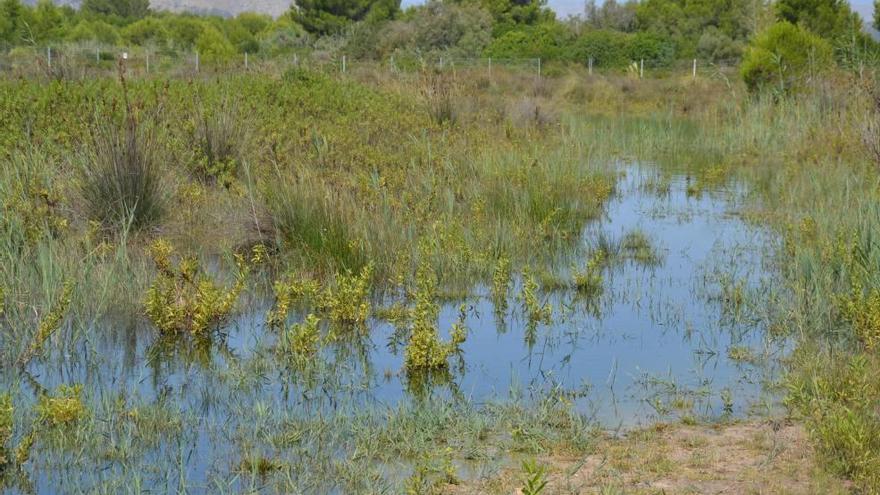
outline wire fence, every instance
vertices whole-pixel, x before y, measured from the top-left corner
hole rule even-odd
[[[0,52],[0,77],[28,77],[45,76],[56,79],[81,79],[103,75],[111,75],[123,67],[130,77],[163,76],[171,77],[201,74],[217,75],[267,72],[281,74],[293,68],[303,68],[325,72],[345,73],[367,68],[371,70],[382,69],[396,74],[410,73],[428,69],[440,71],[482,71],[490,75],[496,70],[515,71],[540,77],[557,75],[566,69],[564,65],[535,58],[467,58],[438,55],[429,57],[411,56],[393,56],[385,60],[354,59],[344,54],[312,51],[306,51],[274,55],[242,53],[229,57],[218,58],[209,53],[152,49],[143,47],[128,48],[95,44],[76,44],[55,46],[17,48]],[[629,65],[604,66],[591,57],[587,57],[580,63],[588,74],[626,74],[637,78],[674,75],[690,75],[694,78],[713,77],[728,73],[739,64],[737,60],[708,61],[697,59],[674,61],[648,59],[632,60]]]

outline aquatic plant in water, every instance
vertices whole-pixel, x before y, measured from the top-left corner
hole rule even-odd
[[[412,315],[412,325],[410,339],[405,351],[405,368],[407,372],[424,371],[448,368],[448,357],[459,351],[461,345],[466,339],[466,328],[464,324],[463,311],[457,323],[453,325],[450,335],[450,341],[445,343],[440,340],[438,335],[437,324],[440,306],[436,303],[437,283],[436,276],[427,264],[423,262],[418,269],[416,277],[417,290],[415,296],[416,303]]]
[[[492,285],[492,299],[496,313],[503,313],[507,310],[508,304],[507,298],[509,289],[511,284],[511,276],[510,261],[507,257],[502,255],[497,260],[493,274]]]
[[[184,258],[175,264],[172,259],[174,252],[173,247],[166,241],[159,239],[150,246],[150,254],[158,271],[157,277],[147,292],[145,303],[145,313],[161,332],[170,334],[187,333],[198,336],[204,336],[207,331],[219,324],[228,317],[245,285],[246,278],[250,271],[250,264],[240,255],[236,255],[236,263],[238,270],[235,283],[230,289],[224,289],[202,271],[196,259],[192,257]]]
[[[552,316],[553,310],[552,305],[540,302],[537,293],[538,285],[534,277],[528,267],[523,269],[522,276],[523,284],[520,299],[529,327],[535,327],[540,323],[548,325],[552,323]]]
[[[573,269],[575,289],[582,295],[593,296],[600,294],[603,290],[604,279],[602,274],[602,270],[605,265],[606,256],[604,251],[598,249],[587,262],[586,266],[581,270]]]
[[[48,426],[54,427],[72,424],[82,419],[87,415],[87,411],[82,399],[82,385],[78,384],[71,386],[62,384],[57,389],[53,396],[47,395],[41,395],[36,406],[37,420],[38,422]]]
[[[332,322],[339,325],[351,325],[365,328],[365,324],[370,314],[370,287],[373,271],[373,264],[368,264],[356,275],[349,272],[337,275],[335,287],[326,287],[318,297],[318,308]]]
[[[23,366],[29,362],[34,356],[42,351],[45,341],[60,328],[71,302],[73,287],[72,283],[65,283],[61,296],[52,309],[41,320],[34,337],[30,345],[19,358],[17,362],[18,366]]]
[[[292,325],[284,334],[281,341],[281,348],[284,352],[289,353],[298,364],[302,364],[317,354],[319,350],[321,342],[320,325],[321,319],[315,315],[310,313],[303,322]]]

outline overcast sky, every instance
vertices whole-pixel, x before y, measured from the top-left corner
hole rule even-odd
[[[564,18],[572,14],[578,14],[583,12],[584,0],[548,0],[549,4],[557,13],[558,17]],[[871,19],[873,10],[873,0],[850,0],[855,10],[862,14],[866,20]],[[423,2],[419,0],[403,0],[403,5],[410,5]],[[596,4],[601,4],[602,0],[596,0]]]

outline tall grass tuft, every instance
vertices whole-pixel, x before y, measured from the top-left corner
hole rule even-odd
[[[198,150],[194,172],[203,181],[221,184],[225,187],[229,187],[238,172],[240,143],[243,138],[243,129],[239,122],[238,115],[235,107],[225,101],[220,104],[219,109],[212,111],[206,107],[202,109],[194,122],[193,137]]]
[[[163,216],[165,195],[159,169],[158,143],[149,128],[140,122],[129,106],[121,123],[110,120],[94,126],[91,133],[90,150],[82,181],[82,193],[91,217],[99,222],[106,228],[139,230],[153,225]]]

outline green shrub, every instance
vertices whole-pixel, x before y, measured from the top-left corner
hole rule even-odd
[[[750,91],[754,91],[764,88],[773,88],[781,93],[802,87],[820,72],[833,65],[832,48],[828,42],[801,27],[780,21],[758,35],[747,49],[741,68],[741,74]]]

